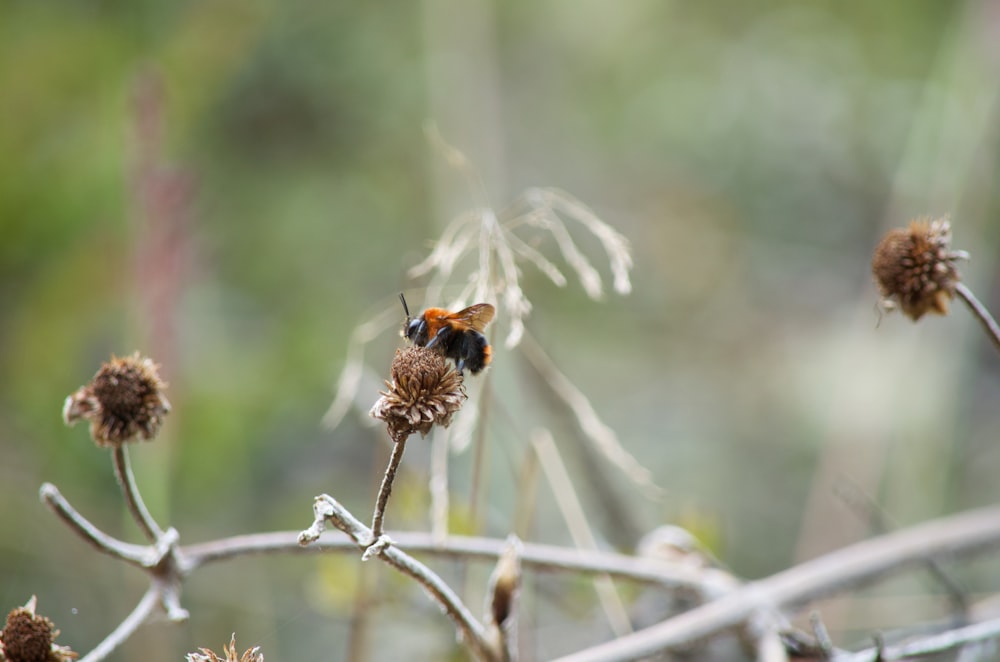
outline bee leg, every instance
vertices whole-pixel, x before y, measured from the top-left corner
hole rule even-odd
[[[425,346],[427,349],[431,349],[437,344],[441,341],[445,340],[450,334],[450,327],[442,327],[434,336]]]
[[[465,358],[459,358],[456,363],[456,368],[458,375],[463,376],[463,370],[465,366]]]

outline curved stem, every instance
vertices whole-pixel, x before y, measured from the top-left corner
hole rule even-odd
[[[145,568],[151,563],[150,548],[120,541],[106,534],[91,523],[68,503],[56,486],[50,483],[44,483],[40,489],[40,498],[54,513],[78,535],[99,551],[119,558],[134,565]]]
[[[1000,327],[989,311],[978,299],[968,287],[963,282],[958,282],[955,287],[955,292],[967,305],[978,320],[993,343],[996,348],[1000,351]]]
[[[147,591],[137,605],[125,620],[94,649],[79,661],[82,662],[98,662],[102,660],[119,647],[142,625],[157,606],[160,598],[160,592],[154,584]]]
[[[112,456],[115,475],[120,486],[129,511],[135,521],[149,541],[154,543],[163,536],[163,532],[149,513],[139,493],[131,467],[126,444],[117,444],[114,449]]]

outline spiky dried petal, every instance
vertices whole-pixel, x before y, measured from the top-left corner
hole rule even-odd
[[[187,662],[264,662],[264,656],[260,651],[260,647],[254,647],[245,651],[239,658],[236,647],[235,633],[233,633],[230,642],[228,646],[224,645],[223,650],[226,658],[220,658],[213,650],[202,648],[198,652],[190,653],[186,656]]]
[[[25,606],[16,608],[8,614],[5,625],[0,635],[0,659],[9,662],[67,662],[77,659],[78,655],[69,648],[54,644],[59,632],[48,618],[36,614],[36,599],[34,595]]]
[[[950,222],[945,218],[935,220],[921,219],[912,221],[907,229],[897,228],[889,231],[882,239],[874,252],[872,270],[886,305],[889,309],[898,305],[905,314],[915,321],[927,313],[947,315],[948,303],[960,278],[954,263],[959,259],[967,258],[967,253],[950,249],[951,233]]]
[[[462,376],[451,368],[438,352],[421,347],[412,346],[404,349],[397,349],[391,368],[392,381],[386,381],[387,391],[380,392],[381,396],[370,411],[371,416],[385,421],[391,438],[395,441],[405,440],[413,431],[426,435],[434,425],[448,426],[466,398]]]
[[[109,362],[104,363],[91,382],[79,389],[65,400],[62,417],[69,426],[81,419],[89,420],[91,436],[99,446],[115,446],[139,438],[149,440],[156,436],[162,424],[164,416],[170,411],[170,405],[162,391],[166,385],[158,376],[158,366],[150,359],[136,352],[131,356],[120,358],[113,357]]]

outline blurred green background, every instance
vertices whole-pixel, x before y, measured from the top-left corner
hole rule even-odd
[[[107,454],[60,421],[60,406],[109,356],[139,349],[161,363],[174,409],[159,440],[132,449],[140,485],[154,515],[190,542],[255,531],[305,529],[313,495],[330,492],[364,519],[388,453],[383,433],[355,411],[333,432],[321,426],[353,327],[420,285],[405,278],[449,220],[478,199],[424,135],[428,122],[471,160],[498,209],[530,186],[557,186],[574,194],[630,239],[634,248],[633,294],[593,303],[573,280],[562,290],[526,267],[522,284],[535,306],[527,327],[667,493],[661,502],[649,500],[582,440],[573,421],[517,353],[497,343],[489,424],[484,514],[460,530],[502,537],[510,530],[527,440],[510,418],[523,407],[551,426],[603,545],[630,552],[641,533],[668,521],[690,526],[736,573],[753,579],[871,534],[871,526],[834,494],[844,483],[873,497],[900,526],[1000,499],[1000,360],[964,309],[914,325],[900,315],[879,316],[867,261],[880,233],[915,216],[952,214],[956,247],[972,252],[963,277],[993,310],[1000,309],[996,260],[1000,8],[992,2],[601,2],[573,0],[384,3],[248,2],[0,2],[0,609],[8,610],[34,595],[63,632],[60,642],[88,652],[128,613],[145,588],[145,576],[89,549],[38,503],[38,486],[50,480],[91,520],[114,535],[138,542],[138,531],[125,517]],[[365,650],[354,659],[389,660],[423,649],[428,660],[456,654],[450,625],[419,591],[383,566],[362,567],[352,556],[245,558],[199,571],[184,588],[190,624],[148,624],[112,660],[178,660],[201,645],[220,650],[234,629],[241,645],[260,644],[268,660],[347,659],[352,645]],[[609,636],[587,582],[550,580],[530,590],[522,637],[527,656],[542,659]],[[828,624],[844,645],[870,631],[944,613],[939,586],[918,579],[824,608]],[[411,442],[388,517],[389,528],[427,529],[428,444]],[[531,540],[570,544],[548,487],[540,486]],[[955,570],[974,595],[1000,589],[997,565],[981,561]],[[348,642],[359,582],[372,606],[367,646]],[[452,458],[453,501],[467,505],[473,453]],[[399,339],[389,332],[367,348],[372,374],[384,373]],[[379,382],[366,379],[360,400],[374,402]],[[576,237],[605,273],[595,241]],[[482,587],[468,589],[477,612]]]

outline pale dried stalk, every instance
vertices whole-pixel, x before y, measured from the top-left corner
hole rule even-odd
[[[429,486],[431,505],[431,534],[434,539],[443,542],[448,536],[449,493],[448,476],[449,431],[437,429],[431,441],[431,466]]]
[[[670,590],[679,589],[694,591],[708,599],[720,596],[732,591],[738,585],[729,574],[718,570],[693,568],[688,565],[657,561],[604,551],[595,552],[534,543],[522,543],[520,558],[523,566],[546,572],[605,574],[624,580],[657,586]],[[346,552],[356,550],[358,545],[351,540],[324,536],[304,548],[296,541],[300,532],[285,531],[242,535],[182,547],[183,556],[189,569],[248,555],[290,553]],[[392,532],[393,544],[412,553],[453,560],[495,562],[505,549],[505,541],[489,538],[450,535],[443,542],[424,532],[400,532]]]
[[[356,327],[352,332],[348,345],[347,357],[335,388],[335,397],[323,418],[323,424],[332,430],[339,424],[356,400],[365,369],[364,352],[366,346],[395,324],[401,323],[401,312],[394,306],[398,305],[398,300],[394,299],[394,305],[383,310]],[[366,415],[368,409],[360,408]]]
[[[572,481],[555,445],[551,435],[547,430],[537,430],[531,437],[531,443],[538,457],[542,470],[550,485],[563,518],[577,547],[586,550],[597,550],[598,546],[585,512],[576,494]],[[632,631],[631,623],[626,608],[610,577],[605,574],[594,578],[594,586],[609,623],[616,635],[621,636]]]
[[[522,351],[532,365],[558,397],[565,402],[574,415],[585,438],[592,443],[595,449],[623,472],[626,477],[643,490],[648,498],[658,500],[663,497],[663,490],[654,483],[650,470],[644,466],[622,446],[615,432],[601,420],[588,399],[555,365],[555,364],[529,334],[522,344]]]

